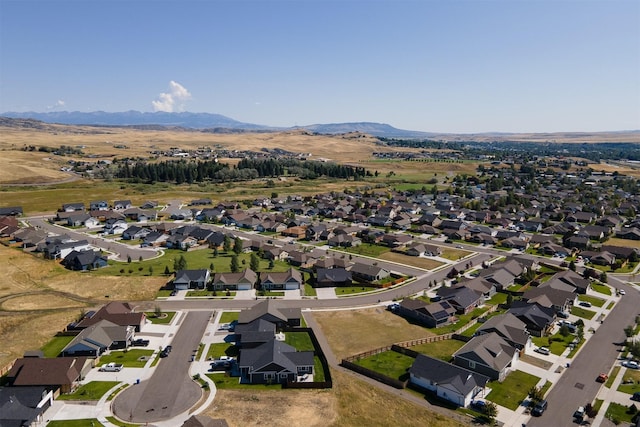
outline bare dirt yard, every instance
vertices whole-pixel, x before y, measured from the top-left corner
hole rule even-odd
[[[403,264],[427,270],[433,270],[445,264],[439,261],[427,258],[410,256],[399,253],[393,252],[387,252],[380,255],[378,258],[385,260]]]
[[[335,355],[338,360],[359,353],[403,341],[431,336],[434,334],[423,327],[409,323],[405,319],[382,308],[371,308],[358,310],[324,311],[314,311],[313,316],[320,325]]]
[[[230,426],[308,427],[343,426],[388,426],[392,425],[411,427],[451,427],[465,425],[380,389],[344,373],[332,371],[334,388],[326,390],[272,390],[268,391],[248,390],[218,390],[213,405],[204,413],[213,418],[225,418]]]

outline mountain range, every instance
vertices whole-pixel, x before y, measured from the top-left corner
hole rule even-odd
[[[33,119],[48,123],[73,125],[114,126],[159,126],[201,129],[243,131],[264,131],[269,132],[302,129],[321,134],[342,134],[352,132],[360,132],[379,137],[424,138],[434,135],[424,132],[398,129],[387,124],[368,122],[320,124],[282,128],[241,122],[219,114],[184,112],[143,112],[132,110],[124,112],[106,112],[102,111],[86,112],[69,112],[65,111],[40,113],[36,112],[10,112],[2,113],[1,116],[10,118]]]

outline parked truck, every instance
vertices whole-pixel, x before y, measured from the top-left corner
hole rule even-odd
[[[99,371],[106,372],[118,372],[122,370],[123,366],[123,364],[118,364],[114,362],[113,362],[102,365],[99,370]]]

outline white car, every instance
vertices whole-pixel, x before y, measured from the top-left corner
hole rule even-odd
[[[628,361],[623,365],[626,367],[632,369],[638,369],[640,368],[640,364],[639,366],[638,362],[632,361]]]
[[[627,292],[623,289],[619,289],[618,292],[620,295],[625,295],[626,293]]]
[[[550,350],[546,347],[539,347],[534,350],[539,353],[544,355],[548,355],[550,354]]]

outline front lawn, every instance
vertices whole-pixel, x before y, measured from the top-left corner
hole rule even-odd
[[[238,320],[239,316],[239,312],[224,311],[221,315],[219,322],[219,323],[224,324],[233,322]]]
[[[606,301],[605,299],[600,298],[588,295],[579,295],[578,298],[579,301],[585,301],[589,302],[594,306],[598,307],[602,307]]]
[[[640,392],[640,371],[630,369],[626,369],[621,383],[618,388],[618,391],[629,394],[632,394],[636,392]],[[623,383],[628,382],[628,385]]]
[[[285,343],[292,346],[298,351],[314,351],[315,349],[308,333],[306,332],[285,332]]]
[[[487,395],[486,399],[512,410],[516,410],[523,400],[527,398],[529,390],[539,382],[539,378],[533,375],[517,370],[509,373],[505,380],[501,383],[497,381],[492,381],[487,386],[493,390]]]
[[[95,417],[94,419],[86,419],[64,420],[57,420],[49,421],[46,426],[49,427],[85,427],[89,426],[98,427],[103,427],[104,425],[98,421]]]
[[[401,353],[389,350],[372,356],[356,360],[354,363],[392,378],[402,381],[406,380],[408,377],[408,370],[412,365],[415,359]]]
[[[214,343],[209,345],[206,358],[207,360],[214,359],[218,359],[222,356],[237,357],[239,353],[239,349],[234,344],[224,343]]]
[[[583,307],[573,306],[571,309],[571,314],[575,315],[582,318],[588,319],[592,319],[596,312],[582,308]]]
[[[448,362],[452,360],[452,355],[466,343],[462,341],[450,339],[448,340],[434,341],[436,342],[422,344],[410,347],[410,349],[429,356],[435,358]]]
[[[304,292],[305,296],[317,296],[317,293],[315,288],[308,283],[304,283]]]
[[[54,358],[58,356],[62,351],[72,340],[75,336],[55,336],[46,344],[41,348],[44,354],[44,358]]]
[[[610,420],[616,425],[621,423],[625,423],[626,425],[630,424],[634,414],[628,412],[628,406],[627,406],[612,402],[609,405],[605,414],[605,417]]]
[[[362,243],[362,244],[354,247],[342,248],[337,249],[337,250],[359,255],[361,255],[375,258],[378,257],[382,254],[390,251],[389,247],[374,244],[366,243]]]
[[[97,401],[112,388],[120,383],[116,381],[92,381],[78,388],[75,392],[68,394],[62,394],[57,398],[60,400],[68,400]]]
[[[551,336],[539,337],[532,337],[533,343],[539,347],[548,347],[552,354],[561,355],[569,345],[574,340],[576,339],[576,335],[570,334],[564,337],[559,332]]]
[[[599,293],[607,295],[612,295],[612,292],[610,287],[604,284],[596,283],[591,283],[590,288]]]
[[[163,312],[158,316],[157,317],[155,312],[145,312],[146,315],[148,320],[152,322],[154,324],[170,324],[173,319],[175,315],[175,312]]]
[[[151,358],[153,354],[153,350],[134,349],[130,349],[126,351],[112,351],[108,354],[102,355],[100,358],[100,365],[113,362],[122,364],[126,367],[133,367],[140,368],[145,366],[147,360],[137,360],[142,357]]]
[[[370,292],[378,290],[379,289],[374,287],[360,286],[356,286],[352,287],[339,287],[335,288],[335,292],[337,296],[345,295],[349,295],[361,293],[366,292]]]

